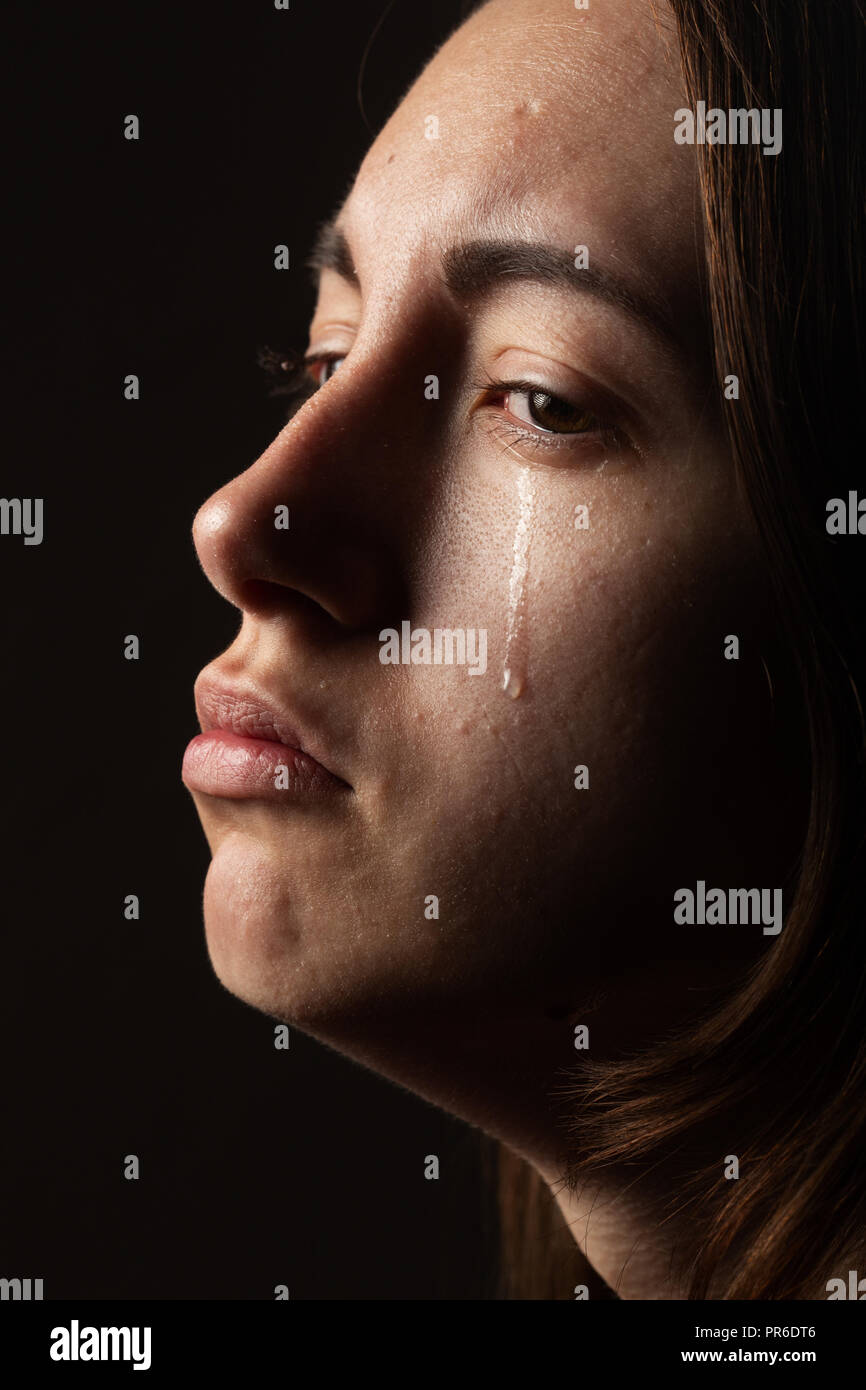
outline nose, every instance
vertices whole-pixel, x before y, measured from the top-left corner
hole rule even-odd
[[[382,398],[383,374],[370,365],[342,369],[304,405],[254,464],[210,497],[194,518],[193,537],[199,559],[211,583],[228,601],[249,615],[263,617],[312,604],[339,625],[355,629],[375,626],[401,606],[401,519],[415,510],[407,503],[405,473],[401,483],[395,470],[405,444],[397,432],[384,436],[380,425],[387,408]]]

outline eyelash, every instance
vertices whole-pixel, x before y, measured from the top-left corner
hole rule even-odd
[[[265,347],[259,350],[258,361],[270,382],[269,398],[280,398],[290,401],[285,418],[287,423],[321,387],[311,375],[310,367],[321,367],[342,359],[346,353],[317,354],[307,357],[294,350],[280,351]],[[595,423],[595,428],[579,431],[547,431],[540,427],[533,429],[514,420],[499,417],[492,431],[499,440],[532,444],[536,448],[552,450],[570,446],[579,439],[603,445],[608,449],[622,446],[623,438],[619,431],[587,409],[584,413]],[[489,378],[472,384],[479,397],[474,408],[492,408],[497,398],[506,398],[511,394],[542,394],[576,412],[580,412],[580,407],[544,389],[539,383],[525,380],[498,381]]]

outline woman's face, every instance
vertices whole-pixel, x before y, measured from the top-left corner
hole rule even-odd
[[[765,855],[773,802],[762,752],[771,705],[757,652],[765,616],[747,524],[723,438],[724,381],[714,374],[700,307],[701,231],[694,148],[674,143],[674,111],[686,104],[669,14],[647,0],[609,0],[579,12],[566,0],[493,0],[443,47],[373,145],[321,251],[321,287],[308,341],[320,385],[254,465],[212,496],[195,519],[195,545],[211,582],[244,616],[236,641],[199,678],[196,697],[207,735],[190,746],[184,768],[213,854],[204,899],[211,962],[224,985],[247,1001],[423,1089],[462,1066],[477,1078],[574,1058],[570,1026],[591,997],[624,975],[664,977],[666,960],[692,961],[761,948],[761,928],[687,928],[674,924],[674,891],[685,886],[773,886]],[[437,629],[455,632],[452,663],[433,661]],[[725,659],[727,636],[739,637],[740,661]],[[317,759],[333,776],[276,742],[281,739]]]

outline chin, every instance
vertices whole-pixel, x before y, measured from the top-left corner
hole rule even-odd
[[[273,1017],[284,1017],[290,996],[299,992],[289,987],[292,976],[303,976],[303,943],[290,888],[274,864],[272,851],[250,836],[236,830],[223,838],[215,849],[205,882],[203,904],[206,938],[210,960],[216,976],[227,990],[252,1006]]]
[[[218,980],[230,993],[261,1012],[327,1041],[334,1026],[353,1034],[364,1011],[364,992],[371,982],[360,972],[356,938],[344,939],[337,931],[342,907],[316,882],[313,896],[305,875],[287,868],[284,847],[269,844],[248,833],[232,829],[215,847],[205,884],[203,904],[206,940],[210,961]]]

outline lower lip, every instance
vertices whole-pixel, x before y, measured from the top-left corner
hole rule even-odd
[[[191,791],[232,799],[260,799],[279,802],[291,801],[300,798],[329,796],[349,790],[348,786],[330,773],[306,753],[277,742],[240,736],[225,730],[213,730],[194,737],[187,746],[183,760],[182,779]]]

